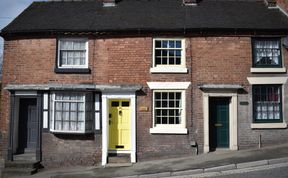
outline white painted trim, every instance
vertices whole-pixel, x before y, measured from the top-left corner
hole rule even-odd
[[[37,95],[37,91],[16,91],[15,94],[17,96],[36,96]]]
[[[250,68],[250,72],[253,73],[284,73],[286,72],[286,68],[284,67],[282,68]]]
[[[116,93],[110,92],[103,92],[102,95],[102,166],[106,166],[107,162],[108,153],[114,150],[109,150],[109,126],[108,122],[109,122],[108,116],[109,118],[108,112],[109,114],[109,100],[112,99],[125,99],[130,100],[131,106],[131,150],[125,150],[126,153],[130,153],[131,157],[131,163],[135,163],[136,161],[136,99],[135,92]]]
[[[204,153],[208,153],[210,151],[209,142],[209,97],[230,97],[229,112],[229,149],[232,150],[238,150],[238,111],[237,106],[238,108],[238,103],[237,94],[235,90],[233,93],[233,91],[225,93],[220,91],[218,92],[211,92],[203,93],[203,107],[204,127]]]
[[[100,121],[101,117],[100,119],[100,113],[99,112],[95,112],[95,130],[100,130],[101,129],[100,126]]]
[[[46,128],[47,130],[48,126],[48,111],[43,111],[43,128]]]
[[[102,94],[102,166],[105,166],[107,164],[108,150],[109,132],[109,130],[108,125],[109,127],[108,120],[108,102],[107,95]]]
[[[175,89],[184,90],[188,88],[191,83],[192,82],[147,82],[147,86],[148,85],[150,89],[155,90],[164,89],[168,89],[172,90]]]
[[[248,80],[250,84],[254,85],[259,84],[285,84],[287,80],[288,77],[247,77],[247,81]]]
[[[156,67],[150,68],[150,73],[187,73],[188,71],[189,70],[185,67],[171,66],[160,66]]]
[[[188,132],[189,131],[185,128],[161,128],[153,127],[155,128],[150,128],[150,133],[153,134],[187,134]]]
[[[48,109],[48,101],[49,103],[48,97],[48,93],[44,93],[43,96],[43,109],[46,110]]]
[[[271,129],[276,128],[274,129],[281,128],[287,128],[287,124],[285,123],[252,123],[251,126],[252,129]]]
[[[94,124],[95,128],[93,129],[97,130],[100,130],[101,129],[100,126],[100,118],[101,120],[100,115],[100,111],[99,113],[100,109],[100,94],[95,93],[97,94],[94,95],[95,99],[95,104],[94,102],[95,106],[94,110],[95,114],[95,120],[94,122],[95,126]]]

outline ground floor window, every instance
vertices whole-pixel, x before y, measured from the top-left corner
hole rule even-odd
[[[253,114],[254,122],[258,123],[259,122],[264,122],[262,123],[269,122],[282,122],[282,85],[253,85]]]
[[[185,91],[174,91],[156,90],[153,92],[154,122],[154,127],[164,126],[167,127],[181,126],[183,122],[185,103],[183,102],[185,97],[184,95]]]
[[[92,98],[92,94],[84,93],[57,92],[52,94],[51,101],[51,130],[57,132],[73,132],[77,133],[78,132],[83,133],[88,131],[92,131],[92,111],[93,105]]]

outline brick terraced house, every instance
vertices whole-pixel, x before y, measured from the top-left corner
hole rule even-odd
[[[288,50],[288,26],[287,1],[255,0],[120,0],[110,0],[56,1],[34,2],[1,31],[1,36],[5,39],[2,90],[0,130],[0,157],[10,162],[22,155],[29,155],[47,167],[78,165],[108,164],[111,156],[127,155],[132,163],[139,161],[206,153],[220,149],[235,150],[284,143],[288,143],[288,88],[287,84]]]

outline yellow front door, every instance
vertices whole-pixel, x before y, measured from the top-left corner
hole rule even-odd
[[[109,103],[109,150],[130,150],[131,146],[131,116],[130,118],[131,112],[130,101],[128,100],[110,100]]]

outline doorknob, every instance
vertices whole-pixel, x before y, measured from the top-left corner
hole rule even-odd
[[[222,127],[223,125],[221,123],[217,123],[213,126],[218,127]]]
[[[119,115],[122,115],[122,110],[120,110],[119,113]]]

